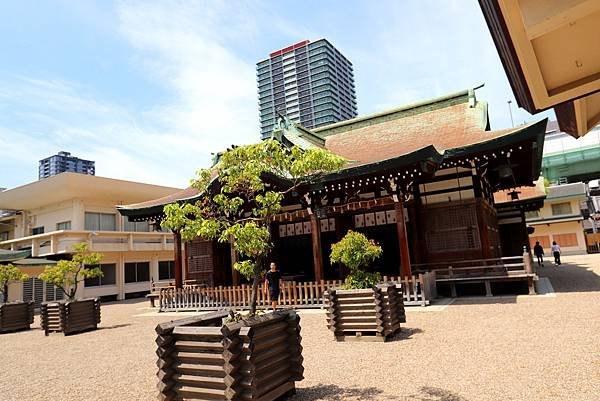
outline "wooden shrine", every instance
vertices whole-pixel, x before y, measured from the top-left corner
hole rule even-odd
[[[310,130],[286,120],[272,136],[286,145],[323,148],[347,158],[349,164],[337,173],[328,175],[319,183],[286,197],[282,211],[272,223],[275,245],[272,256],[285,278],[299,282],[343,279],[346,273],[343,267],[329,265],[330,244],[338,241],[350,229],[362,232],[383,246],[383,256],[371,267],[383,275],[408,277],[413,273],[412,265],[456,260],[501,258],[506,247],[522,250],[526,240],[520,236],[501,239],[494,193],[532,184],[539,177],[546,120],[508,130],[490,131],[486,103],[476,99],[474,89]],[[240,284],[244,280],[231,268],[236,259],[229,246],[197,240],[184,245],[185,255],[178,266],[186,279],[196,278],[214,287]],[[161,220],[163,205],[172,202],[194,202],[201,196],[188,189],[179,196],[119,208],[120,213],[132,220]],[[519,229],[526,233],[524,218]]]

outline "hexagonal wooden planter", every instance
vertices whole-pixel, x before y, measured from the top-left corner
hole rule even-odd
[[[400,323],[406,322],[402,291],[394,284],[383,284],[371,289],[348,290],[332,289],[326,294],[327,306],[327,324],[337,341],[386,341],[400,331]]]
[[[72,301],[44,302],[41,306],[41,324],[46,336],[51,332],[62,332],[66,335],[96,329],[101,320],[100,301],[97,297],[93,299],[87,299]]]
[[[25,302],[20,301],[0,304],[0,333],[23,330],[28,330],[33,322],[34,316],[34,302],[32,301]]]
[[[236,323],[222,324],[222,319],[227,316],[228,311],[221,311],[160,324],[156,328],[157,335],[158,377],[159,400],[253,400],[268,401],[280,399],[295,392],[295,382],[303,379],[303,362],[299,320],[299,316],[293,311],[289,310],[265,314]]]

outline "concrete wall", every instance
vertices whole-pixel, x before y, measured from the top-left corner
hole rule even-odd
[[[125,283],[125,263],[134,262],[150,262],[150,279],[158,282],[158,267],[159,261],[172,261],[174,256],[172,251],[161,251],[159,252],[111,252],[103,254],[102,263],[110,264],[114,263],[116,266],[116,281],[114,285],[86,287],[82,281],[78,287],[77,298],[91,298],[95,297],[116,295],[119,300],[124,299],[126,293],[150,291],[150,281],[134,283]],[[9,301],[20,300],[23,295],[23,287],[21,282],[13,282],[9,284]],[[43,267],[29,267],[21,269],[31,277],[36,277],[43,271]]]
[[[42,208],[29,211],[29,233],[26,235],[31,235],[31,229],[44,226],[44,232],[57,231],[57,224],[63,222],[72,221],[74,217],[73,202],[64,202],[58,204],[50,205]]]
[[[547,237],[550,244],[556,240],[561,247],[562,254],[578,254],[587,253],[587,249],[582,225],[581,221],[571,221],[569,222],[563,222],[547,224],[535,224],[537,225],[530,224],[535,228],[535,232],[530,237],[533,241],[537,237]],[[554,236],[561,234],[572,234],[572,233],[576,235],[577,241],[577,246],[568,247],[561,244],[559,239]],[[546,256],[551,256],[551,249],[544,249]]]
[[[573,199],[560,199],[546,200],[543,208],[539,210],[539,214],[541,218],[547,219],[559,217],[560,216],[554,216],[552,212],[552,205],[554,204],[569,203],[571,208],[571,214],[581,214],[580,204],[580,200],[577,198]]]

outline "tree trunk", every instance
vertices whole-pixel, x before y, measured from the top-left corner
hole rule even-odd
[[[7,303],[8,301],[8,282],[5,282],[3,286],[3,303]]]
[[[250,304],[250,314],[251,316],[255,314],[256,312],[257,300],[258,288],[260,280],[260,276],[256,273],[253,279],[251,295]]]

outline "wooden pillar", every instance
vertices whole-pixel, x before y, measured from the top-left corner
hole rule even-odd
[[[416,201],[408,208],[409,218],[411,228],[412,240],[411,244],[413,260],[416,265],[422,263],[422,258],[420,248],[419,228],[417,206],[418,208],[418,201],[414,200]]]
[[[404,202],[401,193],[398,197],[399,201],[395,203],[396,221],[398,236],[400,256],[401,266],[400,273],[403,277],[412,275],[408,240],[406,230],[404,210]]]
[[[526,247],[527,250],[530,250],[529,233],[528,234],[526,219],[524,210],[520,209],[520,214],[522,229],[522,241],[521,245],[525,247]]]
[[[482,259],[488,259],[492,257],[490,246],[490,242],[489,237],[488,228],[484,214],[484,202],[485,202],[483,198],[477,198],[476,201],[476,214],[478,227],[480,236],[480,240],[482,252]]]
[[[313,257],[314,277],[315,281],[319,281],[324,279],[323,265],[322,260],[321,233],[320,226],[320,221],[315,214],[311,214],[310,217],[311,229],[312,245]]]
[[[190,251],[189,247],[188,242],[187,242],[183,244],[183,256],[182,260],[183,270],[185,271],[185,275],[184,275],[182,280],[188,280],[190,279],[189,266],[189,255]]]
[[[179,231],[174,231],[174,253],[175,275],[175,282],[176,288],[182,288],[183,281],[182,279],[183,263],[182,252],[181,235]]]

